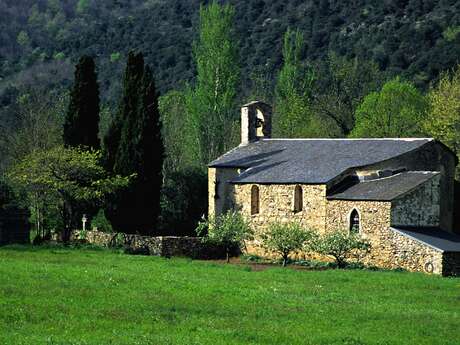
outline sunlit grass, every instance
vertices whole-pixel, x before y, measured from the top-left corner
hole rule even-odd
[[[18,247],[0,248],[0,344],[244,344],[460,344],[460,279],[396,272],[379,272],[352,270],[299,271],[279,268],[253,272],[249,267],[218,264],[210,262],[127,255],[102,250]]]

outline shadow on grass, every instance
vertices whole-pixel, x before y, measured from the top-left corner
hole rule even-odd
[[[23,244],[15,244],[0,246],[0,249],[3,250],[23,252],[35,252],[55,250],[65,250],[67,251],[76,250],[105,251],[119,251],[117,250],[113,250],[109,248],[106,248],[99,246],[88,244],[84,244],[74,243],[70,244],[54,243],[46,243],[41,245]]]
[[[122,248],[110,248],[84,243],[77,243],[65,244],[52,242],[39,245],[28,244],[24,245],[16,244],[0,246],[1,251],[30,252],[38,252],[42,251],[62,254],[66,252],[85,250],[83,251],[94,251],[99,252],[104,251],[118,254],[129,255],[140,255],[127,252]],[[231,258],[230,265],[241,267],[244,271],[255,272],[270,269],[278,269],[282,268],[282,260],[272,260],[255,255],[241,255],[243,256]],[[286,269],[312,271],[339,270],[338,265],[334,262],[328,262],[313,260],[289,260]],[[350,262],[346,267],[340,270],[356,270],[382,272],[388,272],[407,273],[410,272],[402,268],[390,269],[386,269],[373,266],[367,266],[358,262]],[[227,265],[226,260],[198,260],[188,257],[182,257],[188,261],[204,261],[216,266]],[[460,278],[458,275],[452,278]]]
[[[290,259],[286,267],[295,270],[313,270],[317,271],[324,270],[333,270],[340,269],[336,262],[329,262],[314,260],[294,260]],[[243,255],[232,263],[238,264],[247,265],[256,269],[254,270],[261,270],[261,268],[282,268],[282,259],[272,259],[272,260],[255,255]],[[367,266],[359,262],[349,262],[343,270],[360,270],[386,272],[399,272],[403,273],[408,271],[402,268],[390,269],[386,269],[373,266]],[[239,263],[235,262],[239,259]]]

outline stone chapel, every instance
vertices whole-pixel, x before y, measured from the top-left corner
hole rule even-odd
[[[453,152],[443,144],[431,138],[333,139],[285,139],[271,138],[272,111],[269,105],[256,101],[243,106],[241,110],[241,144],[209,164],[209,215],[220,214],[229,210],[239,210],[247,219],[258,234],[271,222],[285,222],[296,221],[321,233],[336,231],[345,231],[357,233],[371,243],[371,250],[364,260],[367,264],[385,268],[403,268],[408,270],[447,275],[460,274],[460,236],[453,230],[454,188],[454,175],[457,159]],[[257,251],[257,239],[247,247],[250,252]]]

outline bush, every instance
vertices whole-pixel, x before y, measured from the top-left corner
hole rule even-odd
[[[275,223],[270,225],[268,230],[263,234],[261,235],[262,243],[262,247],[274,253],[281,255],[283,262],[283,267],[285,267],[289,259],[290,254],[299,252],[304,247],[306,243],[311,241],[314,237],[314,233],[301,227],[298,223],[287,223],[285,224]]]
[[[108,233],[112,233],[113,231],[112,225],[111,225],[110,221],[106,218],[105,213],[103,209],[100,209],[95,217],[92,219],[91,224],[91,229],[96,228],[100,231]]]
[[[311,245],[311,249],[320,254],[328,255],[334,257],[338,267],[343,268],[347,266],[347,259],[352,256],[359,259],[363,252],[368,252],[370,248],[370,244],[366,241],[362,239],[357,235],[348,233],[344,231],[339,231],[324,235],[319,238]]]
[[[196,231],[199,236],[207,235],[203,240],[221,245],[225,248],[227,264],[229,261],[230,253],[231,249],[237,246],[240,248],[245,245],[245,241],[253,239],[253,231],[247,222],[239,212],[228,212],[221,215],[210,217],[208,220],[204,220],[199,223]]]

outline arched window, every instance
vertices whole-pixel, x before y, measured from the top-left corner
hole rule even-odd
[[[254,184],[251,188],[251,215],[258,214],[259,212],[259,187],[255,185]]]
[[[294,195],[294,212],[301,212],[303,209],[303,191],[301,186],[297,185],[295,186]]]
[[[360,217],[358,211],[355,209],[354,208],[350,214],[349,225],[349,230],[351,234],[359,234],[360,230]]]

